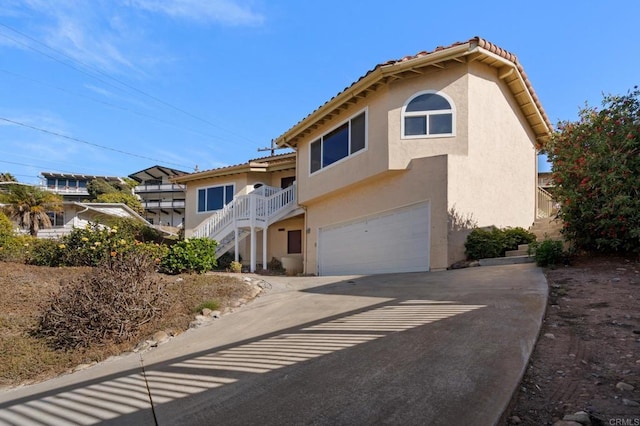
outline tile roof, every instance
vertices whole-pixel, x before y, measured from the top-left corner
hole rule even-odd
[[[198,179],[211,177],[213,175],[223,175],[227,173],[239,173],[246,172],[246,169],[252,166],[259,166],[267,167],[289,162],[295,163],[295,152],[289,152],[287,153],[279,154],[251,159],[244,163],[232,165],[200,171],[175,177],[171,180],[178,182],[184,182]]]
[[[295,129],[324,108],[345,94],[371,75],[382,70],[422,58],[434,56],[438,53],[465,47],[467,47],[466,51],[460,53],[460,55],[471,53],[475,48],[480,48],[508,61],[513,63],[516,67],[522,78],[526,87],[532,98],[533,102],[538,110],[542,120],[549,131],[553,128],[523,68],[515,55],[486,40],[477,36],[463,42],[456,42],[448,46],[439,46],[431,51],[421,51],[414,55],[405,56],[399,59],[391,60],[378,64],[373,68],[368,71],[349,86],[345,88],[322,105],[317,108],[281,135],[276,138],[277,144],[281,146],[287,144],[286,136]]]

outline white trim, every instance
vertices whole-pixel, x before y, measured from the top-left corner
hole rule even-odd
[[[236,182],[231,182],[229,183],[217,184],[213,185],[209,185],[196,187],[195,191],[196,199],[196,206],[195,210],[197,215],[205,214],[209,214],[222,209],[212,210],[206,210],[200,211],[198,210],[199,196],[199,192],[201,189],[205,189],[219,187],[223,187],[223,193],[225,193],[224,190],[225,187],[230,185],[233,186],[233,199],[228,201],[230,202],[234,200],[236,195]],[[185,199],[185,210],[187,204]],[[227,204],[229,203],[224,203],[223,208]],[[206,199],[205,202],[206,204]]]
[[[319,136],[312,139],[309,143],[308,166],[308,176],[314,175],[334,166],[343,162],[348,159],[368,150],[368,131],[369,117],[368,106],[367,106],[324,132]],[[346,123],[348,123],[354,118],[365,112],[365,143],[363,148],[352,154],[351,151],[351,139],[350,124],[349,128],[348,155],[327,166],[323,167],[313,172],[311,170],[311,145],[315,142],[320,141],[321,145],[320,161],[322,162],[324,145],[323,140],[324,136],[325,136]]]
[[[457,113],[455,104],[452,98],[443,92],[435,90],[424,90],[414,94],[405,101],[401,110],[401,130],[400,139],[426,139],[450,137],[456,137],[456,119]],[[407,113],[406,110],[407,106],[416,98],[425,94],[435,94],[442,97],[449,102],[451,109],[449,110],[436,110],[411,112]],[[452,133],[434,134],[428,134],[428,117],[432,115],[438,115],[445,113],[452,113]],[[423,135],[405,135],[405,117],[422,117],[426,117],[427,125],[427,134]]]

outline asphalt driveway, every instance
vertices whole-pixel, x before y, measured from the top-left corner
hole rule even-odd
[[[460,424],[489,425],[496,423],[518,383],[534,345],[546,305],[547,285],[541,270],[530,264],[473,268],[455,271],[351,277],[265,278],[274,288],[241,310],[200,329],[190,331],[149,352],[125,356],[55,380],[0,393],[0,424],[88,424],[159,425],[417,424],[443,425]]]

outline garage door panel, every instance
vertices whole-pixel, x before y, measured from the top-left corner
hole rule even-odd
[[[391,272],[406,272],[425,271],[429,269],[429,203],[422,203],[417,205],[366,218],[359,221],[320,229],[319,240],[319,272],[323,275],[358,274],[369,274]]]

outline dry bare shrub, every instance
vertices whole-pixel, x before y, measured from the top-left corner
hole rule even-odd
[[[167,305],[167,295],[160,281],[154,278],[153,273],[155,267],[154,260],[147,254],[134,251],[108,258],[81,279],[63,285],[60,292],[52,298],[49,305],[45,307],[35,334],[45,338],[52,348],[65,350],[101,344],[119,343],[136,339],[141,327],[161,314],[162,309]]]

